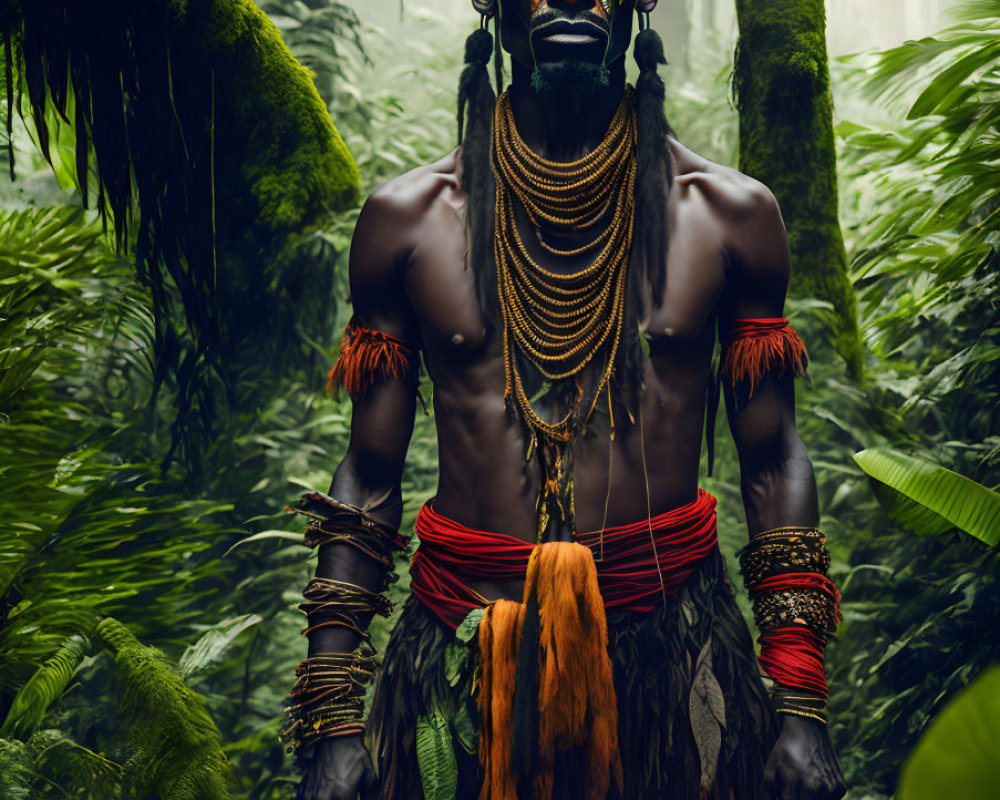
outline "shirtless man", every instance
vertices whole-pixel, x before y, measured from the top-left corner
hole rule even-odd
[[[649,347],[642,350],[643,389],[631,413],[612,383],[613,412],[590,421],[596,435],[580,436],[573,444],[576,531],[612,530],[689,507],[703,499],[698,487],[700,452],[716,334],[740,323],[780,320],[791,266],[786,236],[776,200],[764,185],[734,170],[708,162],[670,137],[669,158],[674,180],[665,182],[662,224],[670,235],[662,296],[649,298],[639,324]],[[481,304],[468,236],[468,201],[461,150],[377,187],[364,205],[352,240],[350,274],[355,327],[412,360],[419,350],[431,381],[439,447],[439,481],[432,512],[476,532],[499,532],[531,545],[536,541],[539,470],[525,467],[526,433],[506,402],[502,326]],[[845,787],[821,713],[822,693],[797,689],[811,713],[774,713],[763,690],[747,629],[736,608],[715,544],[711,553],[670,597],[658,597],[656,611],[608,611],[608,629],[618,695],[618,730],[626,782],[607,796],[626,798],[721,798],[793,800],[837,800]],[[512,56],[510,106],[519,136],[532,152],[553,162],[577,161],[601,144],[626,94],[624,63],[636,12],[650,12],[656,0],[609,0],[472,0],[478,12],[499,20],[503,47]],[[372,714],[379,778],[361,732],[348,726],[312,742],[299,800],[347,800],[362,796],[412,800],[421,796],[411,718],[427,712],[418,677],[414,648],[444,646],[454,634],[412,596],[392,635]],[[813,470],[794,424],[793,371],[775,361],[753,386],[734,379],[724,385],[729,419],[740,457],[743,497],[750,536],[782,529],[814,530],[819,517]],[[328,495],[389,532],[399,527],[402,511],[400,482],[417,404],[411,362],[401,362],[355,392],[349,449],[337,469]],[[321,543],[317,576],[378,593],[384,586],[385,558],[342,539]],[[708,745],[689,729],[689,687],[705,651],[715,654],[712,675],[726,703],[720,744]],[[354,652],[374,607],[351,618],[359,625],[323,624],[309,632],[309,656]],[[524,575],[492,579],[472,569],[466,579],[473,594],[487,601],[522,598]],[[477,797],[483,769],[456,732],[457,798]],[[555,273],[579,266],[536,246],[532,257]],[[637,664],[648,641],[686,641],[683,645],[664,644],[652,665]],[[531,222],[521,213],[517,223],[527,237]],[[645,667],[655,679],[630,683]],[[609,417],[618,421],[614,437],[608,437]]]

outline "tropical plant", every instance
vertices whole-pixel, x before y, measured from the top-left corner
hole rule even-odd
[[[994,547],[1000,544],[1000,494],[945,468],[892,451],[867,450],[855,455],[855,460],[875,482],[874,487],[876,494],[891,517],[900,524],[920,534],[937,534],[956,527]]]

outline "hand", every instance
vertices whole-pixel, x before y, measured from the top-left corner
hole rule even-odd
[[[778,716],[783,720],[781,733],[767,761],[763,781],[767,795],[772,800],[838,800],[844,796],[846,787],[826,726],[821,722],[803,717],[783,714]]]
[[[359,795],[364,798],[377,787],[378,782],[370,755],[366,749],[361,734],[323,740],[316,745],[314,754],[299,785],[295,800],[358,800]]]

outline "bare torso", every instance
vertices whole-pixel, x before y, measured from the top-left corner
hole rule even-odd
[[[716,317],[735,305],[743,236],[749,237],[764,188],[732,169],[711,164],[672,140],[676,178],[669,196],[667,212],[671,235],[665,294],[652,309],[644,328],[650,351],[644,365],[645,389],[634,424],[614,391],[610,412],[604,398],[586,436],[574,445],[577,530],[584,531],[633,522],[693,501],[697,493],[700,449]],[[436,511],[472,528],[504,533],[533,542],[539,473],[532,463],[525,467],[523,429],[504,405],[504,377],[499,330],[487,324],[477,302],[474,273],[467,265],[463,194],[457,174],[458,160],[455,154],[389,182],[376,191],[376,202],[397,207],[386,218],[386,225],[398,226],[402,215],[407,242],[396,264],[406,308],[403,313],[419,341],[433,386],[433,402],[439,449],[439,483],[434,503]],[[520,581],[508,584],[474,586],[487,597],[521,597]],[[612,441],[609,423],[613,415],[616,431]],[[399,236],[401,227],[396,227],[385,235]]]

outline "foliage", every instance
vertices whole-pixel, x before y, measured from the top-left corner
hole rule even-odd
[[[892,451],[867,450],[855,455],[855,460],[876,483],[873,487],[880,501],[895,521],[918,533],[929,534],[942,533],[952,527],[957,527],[993,547],[1000,545],[1000,494],[945,468]]]
[[[167,800],[220,800],[229,796],[227,789],[228,764],[220,746],[219,731],[204,707],[203,699],[184,685],[175,668],[163,654],[154,648],[142,645],[120,622],[106,617],[97,625],[96,636],[114,655],[116,672],[120,685],[118,701],[119,713],[126,723],[129,758],[125,765],[123,794],[127,797],[146,797],[154,794]]]
[[[26,732],[37,725],[48,708],[66,690],[86,652],[83,640],[79,637],[70,637],[31,677],[21,688],[14,700],[0,731],[1,736],[23,736]]]
[[[300,238],[358,200],[359,174],[307,72],[294,58],[267,17],[249,0],[154,1],[113,5],[97,16],[84,6],[59,0],[34,0],[29,3],[14,2],[0,31],[15,74],[8,82],[8,107],[30,115],[32,131],[43,155],[61,165],[80,188],[84,205],[94,193],[99,212],[113,222],[118,248],[134,246],[137,268],[150,288],[156,325],[154,393],[173,380],[177,392],[174,441],[166,460],[179,453],[195,471],[201,447],[220,408],[240,401],[237,385],[262,369],[280,370],[285,363],[280,356],[303,341],[289,321],[296,306],[322,320],[328,305],[309,289],[324,285],[321,264],[295,257]],[[223,383],[231,395],[219,403],[212,381]]]
[[[199,299],[209,307],[243,316],[247,331],[233,365],[259,360],[261,369],[235,369],[230,384],[208,377],[189,414],[214,414],[214,423],[186,433],[201,469],[187,459],[161,469],[175,438],[171,429],[184,392],[169,376],[158,385],[152,290],[135,280],[134,255],[117,256],[90,215],[74,210],[75,133],[48,108],[53,166],[68,194],[40,178],[27,131],[13,115],[18,184],[0,186],[0,567],[0,720],[0,797],[119,799],[127,782],[156,772],[157,747],[121,721],[144,714],[160,689],[140,680],[119,713],[109,698],[129,691],[127,677],[146,664],[172,688],[164,707],[179,735],[163,745],[202,752],[209,775],[222,768],[218,740],[231,768],[230,797],[261,800],[291,797],[297,777],[276,738],[278,718],[304,645],[297,605],[315,560],[293,540],[252,535],[301,529],[282,508],[302,488],[324,488],[348,440],[349,402],[323,396],[324,376],[347,314],[346,256],[357,209],[348,209],[291,242],[267,268],[272,281],[260,288],[253,270],[219,256],[220,284]],[[890,448],[961,473],[991,489],[997,486],[996,290],[995,224],[981,225],[995,209],[995,140],[983,126],[997,114],[996,77],[985,62],[923,116],[884,130],[844,123],[839,129],[841,210],[867,356],[864,384],[848,381],[842,365],[819,353],[799,394],[799,423],[817,473],[821,503],[847,619],[828,652],[833,734],[855,799],[891,795],[900,766],[934,715],[1000,654],[993,629],[1000,614],[996,556],[976,540],[954,534],[917,538],[883,514],[852,455],[865,448]],[[454,100],[466,20],[407,7],[405,35],[392,38],[355,20],[348,4],[331,0],[269,0],[262,4],[310,71],[359,165],[365,190],[406,169],[438,159],[455,146]],[[686,80],[668,101],[679,139],[730,163],[735,156],[734,120],[714,67]],[[981,18],[909,46],[898,73],[879,72],[880,87],[910,107],[943,70],[971,54],[997,25]],[[437,480],[433,418],[419,414],[404,477],[405,531]],[[719,496],[720,532],[729,558],[743,541],[737,458],[721,430],[715,477],[705,485]],[[812,344],[829,322],[829,304],[796,297],[787,312]],[[131,663],[114,660],[94,632],[104,617],[113,617],[134,635],[119,640]],[[894,60],[888,53],[848,65],[853,84],[836,75],[835,91],[859,97],[864,72]],[[176,313],[174,369],[197,343]],[[398,602],[408,591],[404,554],[391,593]],[[243,301],[259,288],[274,302],[264,311]],[[268,107],[251,92],[247,113],[266,116]],[[239,131],[218,131],[218,142],[239,142]],[[471,747],[463,730],[453,730],[453,746]],[[381,650],[388,626],[379,620],[374,635]],[[280,238],[261,233],[263,248],[278,248]],[[281,370],[266,370],[271,353],[281,356]],[[197,359],[186,368],[212,371]]]
[[[851,187],[848,205],[856,256],[852,271],[866,325],[866,340],[874,356],[885,366],[877,380],[886,393],[879,405],[904,411],[909,429],[925,440],[964,442],[965,453],[958,451],[963,473],[990,486],[989,475],[996,472],[1000,441],[994,437],[1000,417],[992,387],[997,386],[1000,288],[1000,236],[996,213],[1000,206],[1000,191],[995,180],[1000,148],[994,129],[1000,102],[1000,70],[995,54],[1000,2],[983,0],[958,5],[959,22],[933,37],[907,43],[883,54],[858,59],[855,78],[872,96],[906,103],[908,124],[897,130],[879,131],[845,123],[841,128],[847,154],[845,187]],[[892,197],[892,213],[881,213],[879,204]]]
[[[933,722],[904,767],[898,795],[899,800],[931,800],[945,796],[961,797],[965,800],[986,800],[995,796],[1000,774],[1000,762],[995,757],[994,749],[1000,735],[1000,668],[995,666],[986,671],[956,697]]]
[[[980,543],[951,536],[918,540],[893,526],[876,508],[845,455],[862,448],[887,447],[960,473],[991,489],[998,485],[998,388],[996,352],[998,255],[995,224],[983,224],[996,207],[997,139],[987,128],[1000,107],[996,62],[983,57],[994,41],[999,4],[995,1],[959,4],[955,24],[936,35],[851,61],[847,88],[860,87],[898,108],[904,102],[908,121],[883,131],[843,122],[840,127],[842,211],[864,339],[869,350],[866,385],[853,391],[816,372],[804,437],[814,455],[832,535],[847,619],[829,656],[834,734],[849,783],[857,793],[892,794],[901,763],[944,701],[1000,656],[1000,647],[990,632],[998,613],[996,556]],[[953,63],[968,66],[941,80]]]

